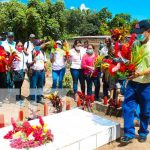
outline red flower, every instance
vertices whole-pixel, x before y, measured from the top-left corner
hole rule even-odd
[[[121,72],[125,72],[126,70],[127,69],[125,64],[121,64],[119,71]]]
[[[105,63],[112,64],[113,61],[110,59],[103,59],[104,64]]]
[[[44,122],[41,116],[39,116],[39,122],[43,128],[44,125]]]
[[[56,43],[54,43],[54,49],[57,49],[58,47]]]
[[[15,133],[13,131],[9,131],[4,137],[4,139],[12,139],[12,135]]]
[[[136,68],[134,64],[129,64],[128,69],[129,71],[134,72],[135,72],[135,70]]]
[[[116,66],[114,64],[110,64],[109,68],[109,72],[113,77],[116,73],[111,70]]]
[[[17,125],[14,119],[15,118],[11,118],[11,123],[13,127],[13,129],[14,131],[17,127]]]

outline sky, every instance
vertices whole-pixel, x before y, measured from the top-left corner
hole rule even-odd
[[[99,11],[101,9],[105,7],[107,7],[110,12],[112,12],[113,15],[120,13],[127,13],[131,15],[133,19],[143,20],[144,19],[150,19],[150,0],[64,0],[66,8],[68,9],[73,8],[79,8],[80,6],[85,9],[87,8],[93,10]],[[22,2],[27,3],[28,0],[19,0]],[[0,0],[1,1],[10,1],[8,0]],[[52,0],[50,1],[54,2],[57,0]],[[41,0],[43,1],[45,0]]]

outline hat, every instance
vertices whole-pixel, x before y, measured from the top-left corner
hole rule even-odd
[[[34,34],[30,34],[29,38],[30,37],[31,38],[35,38],[35,35]]]
[[[34,40],[33,44],[36,46],[40,46],[41,44],[41,40],[37,39],[35,40]]]
[[[57,42],[56,40],[56,44],[58,44],[62,45],[62,43],[59,39]]]
[[[146,20],[141,20],[143,21],[138,22],[132,32],[132,33],[141,34],[145,31],[148,31],[146,30],[150,29],[150,21]]]
[[[8,37],[13,37],[14,36],[14,32],[8,32]]]

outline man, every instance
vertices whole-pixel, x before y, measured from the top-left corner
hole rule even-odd
[[[130,143],[133,138],[135,138],[134,118],[135,111],[137,107],[138,103],[139,104],[140,110],[140,128],[138,132],[139,136],[139,142],[144,142],[147,140],[147,136],[149,132],[148,129],[148,125],[150,118],[150,22],[147,20],[143,20],[136,24],[136,26],[132,32],[137,34],[137,39],[141,44],[145,46],[145,50],[148,54],[144,57],[138,66],[137,65],[136,71],[133,75],[128,78],[129,80],[126,89],[125,93],[125,97],[123,105],[123,109],[124,127],[124,135],[121,139],[122,143],[126,144]]]
[[[24,52],[28,57],[30,55],[34,48],[34,47],[33,43],[35,39],[35,35],[34,34],[30,34],[29,39],[29,41],[25,42],[24,47]]]
[[[41,50],[41,41],[39,40],[35,40],[34,43],[34,50],[32,52],[32,56],[31,54],[28,60],[29,66],[30,64],[30,69],[32,73],[31,72],[30,83],[30,96],[31,104],[36,105],[37,107],[37,103],[45,104],[44,103],[42,100],[42,95],[44,83],[45,76],[45,72],[47,71],[46,61],[47,63],[46,54],[42,51]]]
[[[16,46],[16,42],[14,40],[14,33],[12,32],[8,32],[7,38],[3,43],[2,41],[2,45],[7,53],[9,54],[7,55],[12,55],[10,54],[14,51],[16,51],[15,46]]]

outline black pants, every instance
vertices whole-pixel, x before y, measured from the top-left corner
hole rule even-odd
[[[24,80],[22,80],[20,81],[14,82],[14,85],[15,89],[19,89],[19,95],[16,95],[16,100],[21,100],[21,88]]]
[[[0,100],[2,101],[6,96],[7,95],[6,82],[7,79],[6,74],[5,72],[0,72]]]

